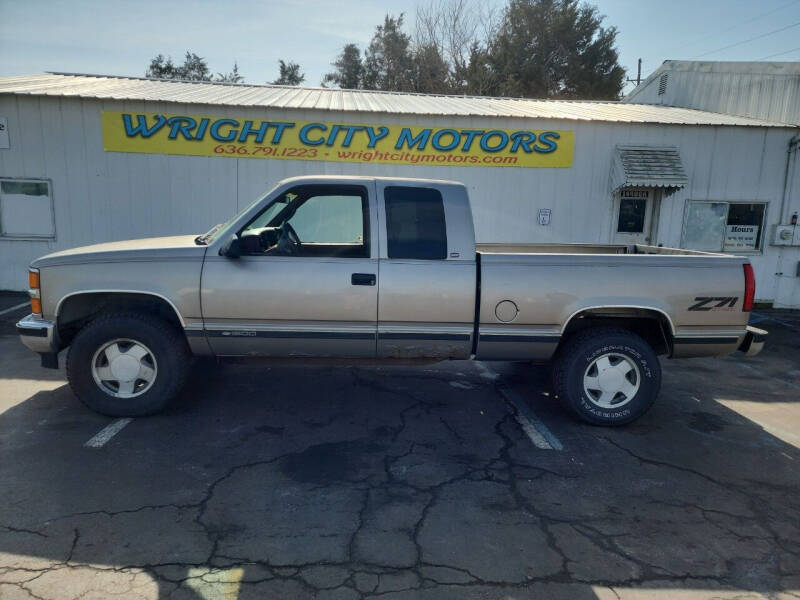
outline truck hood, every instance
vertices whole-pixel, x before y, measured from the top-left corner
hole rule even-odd
[[[177,236],[139,239],[111,242],[79,247],[48,254],[33,261],[30,266],[37,268],[69,264],[81,264],[97,262],[154,261],[166,259],[184,259],[201,258],[205,252],[206,246],[198,245],[194,242],[196,235],[183,235]]]

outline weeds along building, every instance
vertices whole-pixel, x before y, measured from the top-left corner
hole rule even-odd
[[[94,75],[44,74],[0,79],[0,289],[26,289],[26,267],[33,258],[60,249],[112,240],[201,232],[228,218],[285,177],[307,174],[337,174],[427,177],[463,181],[470,190],[478,241],[488,243],[534,242],[639,243],[747,254],[756,268],[758,300],[800,309],[800,227],[791,224],[800,210],[800,169],[797,165],[798,124],[653,103],[532,100],[408,94],[314,88],[163,81]]]

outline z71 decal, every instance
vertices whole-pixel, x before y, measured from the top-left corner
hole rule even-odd
[[[728,310],[731,310],[735,305],[739,297],[696,297],[694,299],[696,303],[690,306],[687,310],[694,311]]]

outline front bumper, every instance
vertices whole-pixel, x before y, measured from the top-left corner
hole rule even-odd
[[[768,335],[767,331],[757,328],[747,325],[745,337],[737,350],[744,352],[746,356],[751,357],[756,355],[761,352]]]
[[[23,344],[33,351],[41,354],[54,353],[58,352],[57,331],[54,323],[43,319],[31,313],[16,324],[17,331]]]

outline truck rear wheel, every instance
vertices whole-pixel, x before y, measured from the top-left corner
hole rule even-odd
[[[651,407],[659,392],[661,380],[661,367],[657,356],[651,347],[639,336],[624,329],[610,328],[597,328],[578,333],[568,341],[556,360],[554,379],[555,390],[562,404],[572,415],[585,422],[596,425],[613,426],[626,424],[640,417]]]
[[[81,329],[72,342],[66,365],[67,377],[73,391],[86,406],[102,414],[119,417],[143,416],[161,411],[177,393],[183,385],[191,358],[186,342],[181,333],[168,323],[152,315],[136,313],[116,313],[102,315]]]

